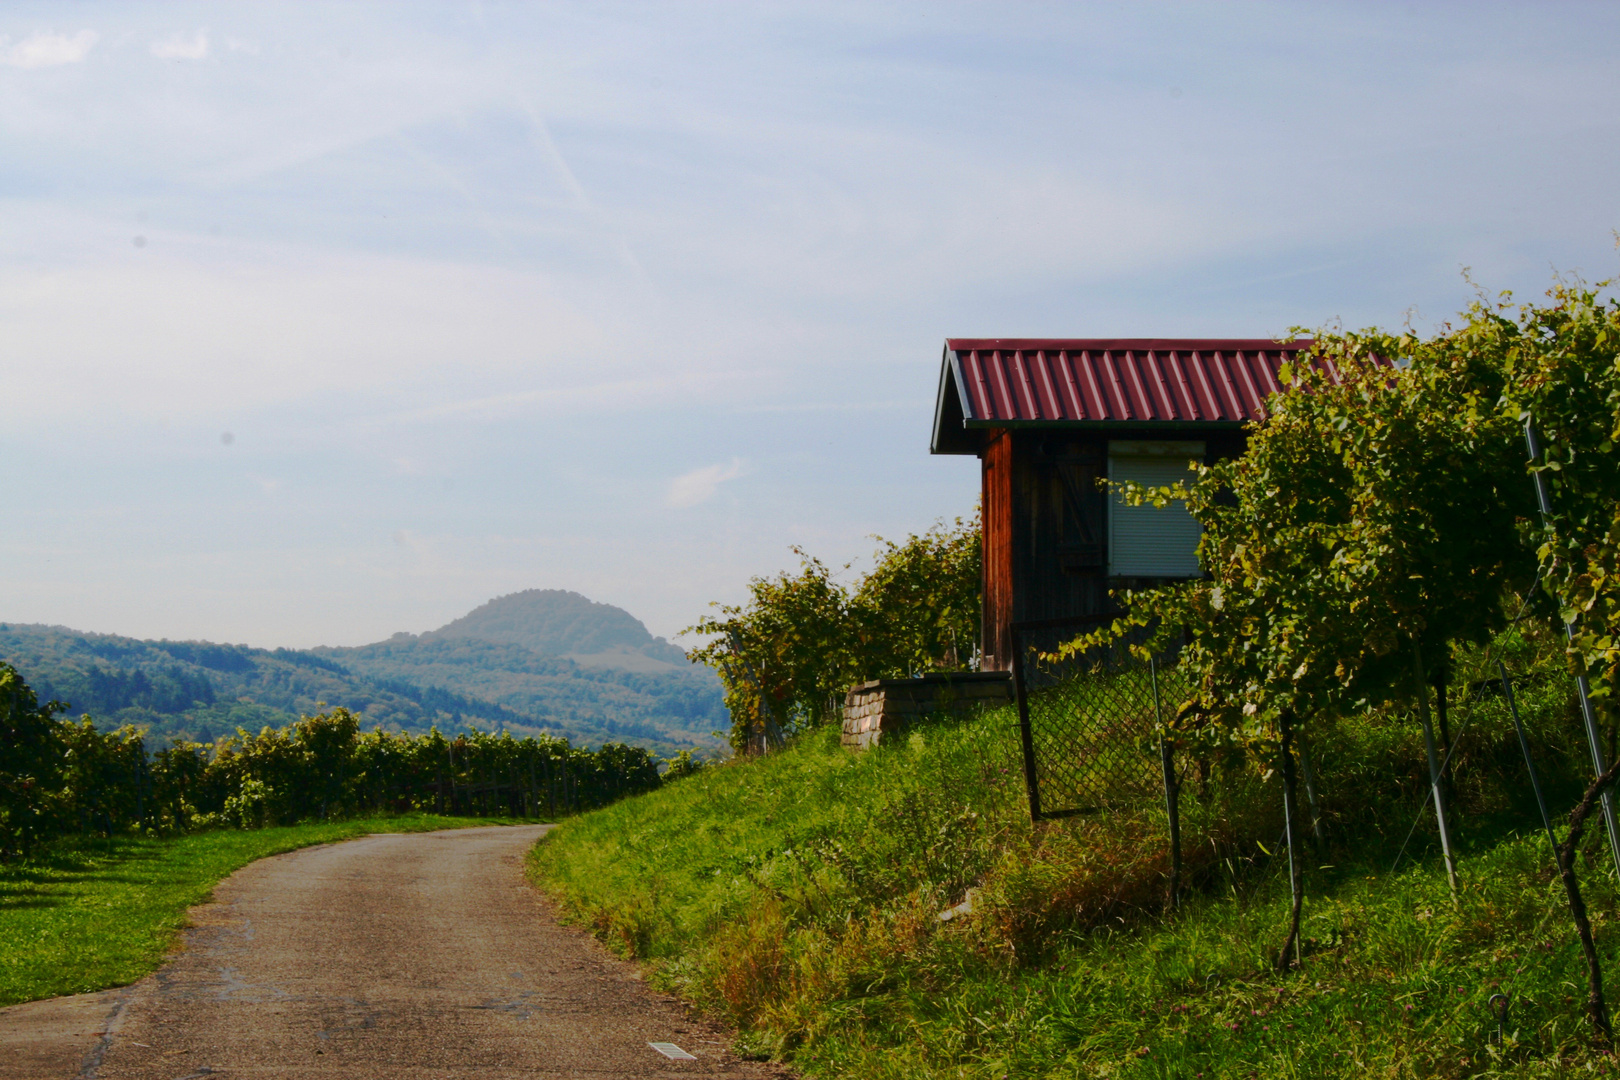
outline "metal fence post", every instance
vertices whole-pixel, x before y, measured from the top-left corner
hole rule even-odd
[[[1013,649],[1012,672],[1020,729],[1026,788],[1032,822],[1041,819],[1040,799],[1028,702],[1027,686],[1024,669],[1022,635],[1015,625],[1011,630],[1011,636]]]

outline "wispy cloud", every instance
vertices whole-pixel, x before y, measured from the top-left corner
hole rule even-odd
[[[743,475],[743,462],[735,457],[729,464],[717,464],[695,469],[674,479],[670,484],[665,501],[667,506],[674,508],[688,508],[701,504],[714,496],[720,484]]]
[[[168,38],[153,42],[150,47],[151,54],[159,59],[174,60],[200,60],[206,58],[209,52],[209,43],[206,31],[200,29],[190,38],[178,33]]]
[[[6,36],[0,36],[0,64],[25,69],[34,69],[74,63],[83,61],[100,36],[95,31],[82,30],[71,36],[49,32],[37,33],[14,44]]]

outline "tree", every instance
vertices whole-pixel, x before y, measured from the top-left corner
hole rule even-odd
[[[710,642],[687,653],[691,660],[709,664],[721,677],[733,723],[729,741],[736,750],[764,748],[788,733],[832,717],[849,686],[873,678],[910,676],[931,670],[957,668],[977,663],[971,646],[977,635],[980,570],[980,533],[977,515],[970,521],[943,522],[898,544],[878,538],[873,568],[850,589],[825,564],[795,547],[801,569],[750,580],[747,604],[718,606],[720,615],[705,618],[684,632],[711,636]]]
[[[850,610],[861,644],[859,664],[866,671],[897,675],[913,675],[937,669],[960,669],[974,664],[980,620],[981,534],[978,521],[966,522],[959,518],[949,526],[941,522],[899,544],[880,538],[873,569],[861,580],[850,600]]]
[[[56,736],[55,714],[64,707],[56,700],[41,706],[35,693],[11,665],[0,661],[0,857],[26,853],[37,838],[50,793],[55,788],[61,767],[61,748]]]
[[[815,723],[829,712],[832,700],[852,681],[856,643],[850,633],[847,590],[837,582],[826,565],[795,547],[802,563],[798,574],[779,573],[776,577],[750,580],[748,604],[719,606],[721,617],[709,616],[684,632],[713,635],[711,642],[687,653],[690,660],[714,666],[726,690],[726,703],[733,720],[729,743],[735,750],[762,749],[796,727]]]

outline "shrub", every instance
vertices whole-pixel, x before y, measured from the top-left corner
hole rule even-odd
[[[980,529],[976,518],[934,527],[899,544],[880,539],[873,568],[851,588],[840,583],[827,565],[795,548],[801,562],[799,573],[751,580],[747,605],[724,606],[685,632],[713,636],[710,642],[689,652],[691,660],[711,665],[721,677],[732,718],[731,745],[740,750],[779,743],[781,737],[814,725],[833,715],[850,685],[873,678],[910,676],[931,670],[974,668],[979,615]]]

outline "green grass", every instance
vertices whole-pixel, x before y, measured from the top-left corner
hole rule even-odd
[[[128,984],[156,969],[173,946],[190,906],[206,901],[218,881],[254,860],[299,848],[375,833],[410,832],[509,823],[513,820],[409,815],[404,816],[302,824],[258,830],[218,830],[167,838],[132,838],[58,843],[37,858],[0,866],[0,1006]]]
[[[862,756],[840,750],[834,732],[814,732],[767,759],[716,768],[563,824],[531,853],[531,872],[573,918],[648,967],[655,982],[738,1026],[742,1049],[786,1059],[812,1075],[879,1077],[1434,1077],[1614,1075],[1613,1060],[1592,1048],[1584,1014],[1585,974],[1544,837],[1527,799],[1516,739],[1499,701],[1484,699],[1454,712],[1455,728],[1472,721],[1455,761],[1463,894],[1454,906],[1436,858],[1432,817],[1423,817],[1398,869],[1390,868],[1422,801],[1421,741],[1404,717],[1363,718],[1320,733],[1313,744],[1329,831],[1307,874],[1304,969],[1286,974],[1271,967],[1286,928],[1287,884],[1273,846],[1281,820],[1276,787],[1235,766],[1200,800],[1189,781],[1184,829],[1192,896],[1177,915],[1164,912],[1163,813],[1151,799],[1127,812],[1031,826],[1009,748],[1008,713],[926,731]],[[1551,677],[1525,684],[1520,698],[1556,809],[1567,809],[1581,770],[1566,681]],[[1598,827],[1581,872],[1612,987],[1620,987],[1620,900]],[[1497,991],[1513,996],[1507,1039],[1497,1047],[1486,1002]],[[972,914],[938,921],[973,888]]]

